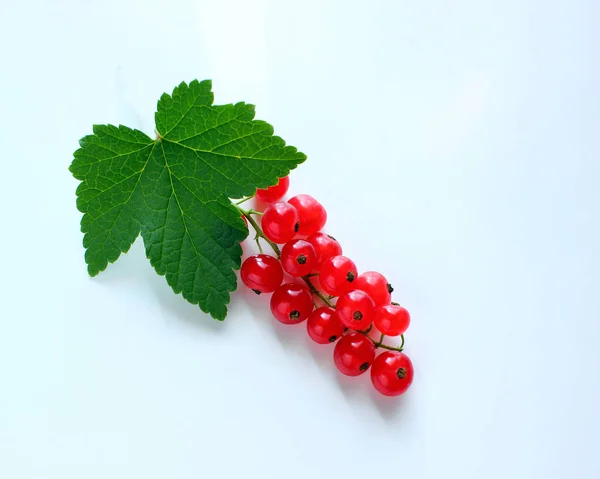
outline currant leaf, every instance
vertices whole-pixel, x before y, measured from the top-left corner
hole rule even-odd
[[[123,126],[95,125],[92,134],[83,138],[69,170],[81,183],[77,189],[77,207],[83,214],[81,229],[84,234],[85,259],[90,276],[95,276],[129,249],[141,232],[147,256],[158,274],[164,275],[172,289],[216,319],[224,320],[230,295],[237,285],[235,270],[240,268],[241,248],[239,244],[247,235],[247,228],[230,199],[250,195],[257,189],[271,186],[306,159],[305,155],[273,134],[273,128],[268,123],[254,119],[254,106],[245,103],[214,105],[210,81],[193,81],[189,84],[181,83],[171,95],[165,94],[159,100],[155,117],[157,136],[155,141],[142,132]]]

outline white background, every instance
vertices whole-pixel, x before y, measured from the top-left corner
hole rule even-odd
[[[42,1],[0,1],[0,163],[2,220],[0,224],[0,477],[8,479],[121,479],[402,477],[409,479],[600,478],[599,278],[600,264],[599,3],[595,0],[334,1]],[[332,364],[331,348],[311,345],[302,327],[287,329],[272,322],[265,299],[236,292],[226,322],[217,323],[173,293],[147,262],[140,241],[97,279],[86,276],[75,195],[76,182],[67,171],[79,138],[91,132],[92,123],[122,123],[152,133],[154,107],[161,93],[192,79],[212,78],[217,104],[244,100],[257,105],[257,116],[274,124],[277,133],[309,155],[308,161],[293,173],[291,193],[308,192],[328,206],[329,228],[360,267],[385,272],[413,317],[406,348],[417,369],[413,388],[399,400],[385,400],[372,393],[367,375],[354,381],[339,376]]]

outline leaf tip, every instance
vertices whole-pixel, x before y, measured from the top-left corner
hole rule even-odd
[[[94,277],[98,275],[100,273],[100,269],[90,264],[88,264],[87,270],[88,274],[90,277]]]
[[[200,81],[198,79],[194,79],[189,85],[190,87],[194,87],[198,86],[204,89],[212,90],[212,80],[208,79],[207,79]]]

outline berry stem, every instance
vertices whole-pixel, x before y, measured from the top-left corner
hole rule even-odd
[[[320,300],[328,306],[332,308],[336,308],[335,307],[327,297],[325,296],[318,290],[315,287],[309,279],[310,275],[309,275],[302,277],[302,278],[309,288],[312,294],[317,296]]]
[[[363,330],[355,330],[358,332],[365,335],[368,335],[372,329],[373,325],[372,324],[368,326],[367,329]],[[369,337],[369,339],[373,339],[371,338]],[[376,342],[374,341],[373,341],[374,343]]]
[[[404,345],[404,335],[401,335],[401,344],[397,347],[388,345],[383,343],[383,340],[385,336],[384,334],[381,334],[379,341],[375,341],[374,339],[370,337],[368,333],[370,329],[366,331],[356,331],[364,335],[373,342],[375,348],[381,348],[392,351],[396,351],[400,352],[403,351]]]
[[[258,238],[261,238],[269,244],[275,253],[279,260],[281,253],[279,247],[265,236],[262,230],[256,221],[251,215],[260,213],[252,210],[245,210],[237,206],[236,206],[243,216],[244,216],[255,231],[256,235],[256,240],[258,243]]]
[[[263,250],[262,245],[260,241],[260,237],[257,235],[256,234],[254,239],[256,243],[260,253],[263,254]]]
[[[391,351],[395,351],[399,352],[403,351],[403,345],[399,346],[400,347],[395,347],[384,344],[377,346]]]

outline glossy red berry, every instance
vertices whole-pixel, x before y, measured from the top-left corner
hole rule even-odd
[[[312,297],[309,291],[306,287],[297,284],[287,283],[277,288],[271,297],[270,308],[273,315],[277,320],[284,324],[297,324],[307,319],[314,307]]]
[[[308,318],[307,323],[307,332],[312,340],[319,344],[325,344],[335,342],[343,333],[345,328],[334,309],[329,307],[322,307],[313,311]]]
[[[314,246],[317,257],[317,262],[319,265],[331,257],[342,255],[342,248],[338,241],[333,237],[327,234],[319,232],[311,235],[305,239]]]
[[[317,259],[315,250],[311,243],[300,239],[296,239],[286,243],[282,249],[281,254],[281,263],[284,270],[292,276],[299,277],[307,275],[313,272],[317,266]]]
[[[368,272],[361,273],[353,284],[353,288],[366,292],[373,300],[377,306],[382,306],[391,303],[391,293],[393,289],[382,274],[374,271],[366,271]]]
[[[357,333],[351,333],[341,337],[334,347],[334,361],[337,368],[344,374],[350,376],[357,376],[363,373],[369,368],[375,357],[375,348],[373,342],[363,334]]]
[[[269,293],[275,291],[281,284],[283,280],[283,270],[278,260],[271,256],[263,254],[259,254],[248,257],[243,263],[240,270],[240,276],[243,283],[257,294],[264,293]]]
[[[277,201],[283,197],[287,192],[289,188],[290,181],[288,176],[280,178],[278,183],[265,189],[256,189],[256,198],[263,202],[270,203]]]
[[[377,329],[382,333],[389,336],[398,336],[404,333],[408,328],[410,324],[410,315],[408,311],[401,306],[394,304],[377,307],[374,313],[374,323]]]
[[[290,204],[283,202],[272,203],[264,212],[261,221],[261,225],[264,233],[267,238],[275,243],[281,244],[289,241],[294,238],[299,230],[299,216],[297,210]]]
[[[288,203],[294,206],[298,212],[300,220],[300,225],[299,234],[304,235],[310,235],[319,232],[325,224],[327,219],[327,214],[325,209],[316,199],[309,195],[301,194],[288,199]]]
[[[345,326],[351,329],[358,330],[363,330],[372,324],[375,308],[375,304],[368,294],[359,290],[353,290],[339,297],[336,306],[336,310],[340,319]]]
[[[323,290],[328,294],[334,296],[339,296],[353,289],[353,283],[357,276],[358,276],[356,266],[352,260],[344,256],[339,255],[330,258],[322,263],[320,270],[320,280]]]
[[[373,361],[371,371],[371,380],[376,390],[382,394],[388,396],[397,396],[405,392],[411,386],[414,376],[414,371],[412,363],[409,357],[402,352],[390,351],[386,351],[381,354]]]

